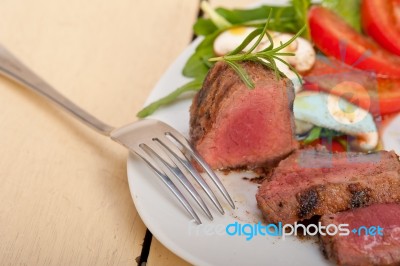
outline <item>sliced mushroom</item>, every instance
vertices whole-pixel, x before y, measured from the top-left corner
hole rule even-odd
[[[294,88],[294,90],[296,94],[300,91],[302,87],[302,83],[301,80],[299,80],[298,76],[286,65],[283,63],[279,61],[277,61],[275,62],[277,67],[286,77],[292,81]]]
[[[296,135],[302,135],[310,131],[314,126],[313,124],[302,120],[295,119],[295,131]]]
[[[227,30],[221,33],[215,40],[213,44],[214,53],[219,56],[220,56],[224,55],[233,50],[242,43],[245,38],[253,31],[257,28],[251,27],[235,27]],[[251,47],[256,41],[257,40],[253,40],[244,50],[245,51]]]
[[[286,56],[282,58],[296,69],[296,70],[300,72],[304,72],[310,70],[314,64],[316,59],[316,54],[310,42],[303,38],[299,37],[293,41],[290,45],[282,50],[284,52],[290,52],[296,54],[293,56]],[[277,46],[290,40],[294,35],[286,33],[282,33],[276,35],[273,39],[275,46]]]
[[[370,151],[374,149],[378,144],[379,140],[379,137],[378,132],[365,132],[367,133],[362,133],[356,136],[356,139],[351,142],[350,144],[355,147],[362,151]]]
[[[281,58],[293,66],[298,71],[303,72],[309,70],[315,62],[315,51],[310,42],[300,37],[299,37],[285,48],[280,51],[294,53],[294,56],[282,56]],[[245,38],[257,28],[251,27],[235,27],[222,32],[215,40],[213,46],[214,51],[219,57],[233,50],[242,43]],[[274,47],[278,47],[282,43],[289,41],[294,35],[292,34],[269,31],[274,43]],[[264,37],[260,43],[256,48],[255,51],[259,51],[268,47],[270,43],[267,37]],[[255,42],[257,40],[253,40],[244,50],[245,51],[251,47]],[[279,69],[286,74],[284,70]],[[280,67],[285,64],[281,64]]]
[[[334,95],[324,93],[312,92],[300,92],[296,97],[294,103],[294,114],[296,119],[308,122],[314,125],[338,131],[355,137],[355,140],[350,143],[352,145],[356,148],[363,151],[368,151],[372,150],[377,146],[379,138],[377,129],[372,116],[369,112],[349,102],[344,99]]]

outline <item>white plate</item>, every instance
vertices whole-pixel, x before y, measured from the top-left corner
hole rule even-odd
[[[159,241],[173,252],[187,261],[196,265],[330,265],[320,251],[316,241],[308,240],[300,240],[295,237],[290,237],[285,240],[279,237],[265,236],[256,236],[248,242],[245,236],[229,236],[225,231],[225,227],[232,223],[256,223],[263,220],[256,205],[255,195],[257,186],[243,179],[244,176],[251,176],[251,173],[221,174],[219,175],[237,205],[235,210],[228,211],[224,216],[220,215],[215,208],[211,209],[215,219],[211,223],[198,209],[197,212],[204,223],[199,226],[194,223],[179,203],[160,180],[137,158],[131,155],[128,160],[127,168],[129,185],[136,208],[143,221],[152,233]],[[197,38],[178,58],[163,76],[150,95],[146,103],[149,103],[167,94],[188,80],[182,76],[181,71],[187,59],[193,53],[195,46],[201,41]],[[158,110],[152,117],[168,123],[187,136],[189,128],[189,107],[191,103],[191,96],[172,105]],[[230,210],[227,203],[221,199],[225,209]],[[397,138],[390,141],[391,144],[394,140],[399,147]],[[398,129],[398,124],[392,131]],[[207,205],[211,206],[209,200]]]

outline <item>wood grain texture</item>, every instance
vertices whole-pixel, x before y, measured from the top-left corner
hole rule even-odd
[[[163,265],[164,266],[175,266],[191,265],[175,255],[164,246],[156,239],[154,237],[152,242],[148,260],[148,265],[151,266]],[[234,1],[226,0],[209,0],[211,6],[215,7],[222,6],[230,8],[244,8],[255,2],[251,0],[238,0]]]
[[[189,263],[177,256],[160,243],[157,239],[153,237],[151,248],[148,259],[147,264],[147,265],[151,266],[156,265],[163,265],[179,266],[183,266],[190,265]]]
[[[134,265],[136,257],[140,255],[145,228],[132,203],[126,177],[126,150],[104,137],[90,130],[39,97],[4,78],[0,78],[0,121],[1,125],[0,142],[0,265]],[[0,30],[1,42],[18,57],[65,95],[98,117],[115,125],[120,125],[132,121],[154,85],[170,63],[185,48],[191,37],[191,25],[197,13],[198,1],[194,0],[154,0],[151,5],[145,0],[123,0],[113,1],[91,0],[87,1],[73,0],[5,0],[0,2]]]

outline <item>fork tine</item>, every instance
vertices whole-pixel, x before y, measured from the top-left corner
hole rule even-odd
[[[235,205],[229,194],[219,179],[213,171],[208,165],[192,147],[187,139],[183,137],[178,133],[174,130],[170,130],[173,131],[177,134],[173,134],[172,132],[166,132],[166,136],[167,135],[171,137],[178,142],[182,146],[184,150],[181,152],[187,156],[194,158],[205,171],[223,195],[233,209],[235,209]]]
[[[203,168],[221,192],[232,208],[235,209],[235,205],[229,194],[226,189],[221,182],[214,172],[204,160],[200,157],[196,151],[192,150],[188,150],[193,156],[196,160]]]
[[[146,152],[150,153],[149,155],[155,156],[162,164],[166,166],[173,175],[177,178],[198,204],[210,220],[213,220],[213,217],[211,213],[201,197],[193,186],[181,170],[176,164],[173,160],[174,159],[170,158],[173,165],[169,163],[165,160],[158,154],[148,145],[144,144],[142,148],[143,149],[144,147]],[[168,152],[164,152],[168,155],[166,156],[173,155],[176,159],[178,155],[171,150],[167,148]],[[161,143],[156,137],[152,140],[155,141],[159,143]]]
[[[185,208],[198,223],[202,223],[197,215],[179,190],[170,179],[171,174],[176,175],[177,169],[185,175],[188,170],[202,188],[206,187],[205,192],[209,188],[199,171],[192,164],[195,160],[211,179],[217,188],[228,202],[234,210],[235,206],[233,201],[217,176],[195,150],[184,136],[178,131],[162,121],[150,119],[144,119],[113,130],[110,134],[111,138],[134,152],[144,160],[154,172],[155,172],[174,194]],[[224,211],[214,194],[209,193],[208,196],[215,199],[213,202],[222,214]],[[149,132],[155,133],[154,137],[164,140],[165,148],[161,143],[154,143],[154,140],[149,136]],[[150,145],[156,149],[155,155],[151,153],[150,149],[143,149],[145,143],[153,143],[156,146]],[[159,150],[160,152],[159,156],[169,163],[169,168],[163,161],[158,159],[156,155]],[[171,154],[167,147],[173,147],[172,151],[178,151]],[[153,142],[149,142],[151,139]]]
[[[171,180],[163,171],[158,169],[155,165],[146,158],[140,154],[141,153],[135,151],[136,154],[146,163],[163,182],[176,197],[183,206],[187,211],[195,220],[198,224],[202,223],[200,219],[189,203],[183,195]]]
[[[180,150],[172,141],[165,137],[163,137],[161,141],[160,137],[155,140],[158,142],[174,156],[190,173],[202,188],[221,214],[224,214],[224,211],[221,205],[212,190],[198,172],[189,161],[189,159],[184,156],[179,156],[177,152],[172,151],[172,149],[178,149]],[[170,145],[172,144],[173,146]]]

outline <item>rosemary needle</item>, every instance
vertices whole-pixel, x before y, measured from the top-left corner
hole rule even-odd
[[[271,17],[271,11],[266,23],[262,29],[260,28],[256,29],[248,35],[240,45],[232,51],[223,56],[210,58],[209,61],[214,62],[222,61],[226,63],[238,74],[241,79],[250,89],[254,89],[254,84],[247,72],[238,62],[251,61],[257,62],[272,69],[274,71],[278,78],[283,75],[279,70],[276,64],[276,60],[288,66],[296,75],[301,82],[301,79],[298,73],[292,66],[278,56],[293,56],[293,53],[280,52],[285,48],[290,45],[293,41],[303,33],[307,26],[303,26],[291,39],[284,43],[280,43],[280,46],[274,48],[274,44],[271,36],[267,31],[269,22]],[[270,45],[265,49],[252,53],[260,43],[265,36],[269,39]],[[245,52],[242,51],[256,38],[257,39],[250,49]]]

